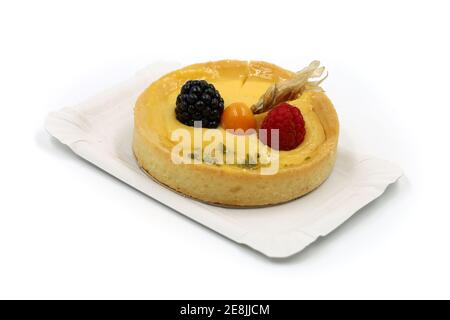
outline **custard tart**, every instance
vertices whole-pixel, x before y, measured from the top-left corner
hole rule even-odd
[[[179,193],[204,202],[226,206],[249,207],[279,204],[301,197],[321,185],[331,173],[335,161],[339,130],[338,118],[333,105],[320,86],[324,69],[315,61],[299,72],[289,71],[268,62],[226,60],[191,65],[168,74],[153,83],[141,94],[136,103],[134,113],[133,151],[140,167],[153,179]],[[187,143],[183,138],[192,137]]]

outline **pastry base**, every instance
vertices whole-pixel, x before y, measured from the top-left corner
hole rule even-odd
[[[291,199],[285,202],[271,204],[263,205],[244,206],[240,205],[229,205],[221,203],[211,202],[203,200],[199,198],[195,198],[179,191],[165,184],[158,180],[154,177],[144,168],[140,165],[140,169],[149,177],[155,182],[160,185],[171,191],[176,193],[184,197],[201,202],[206,204],[215,206],[220,207],[234,209],[247,209],[269,207],[290,202],[299,199],[304,195],[302,195],[296,198]],[[322,183],[326,181],[326,178]],[[312,190],[306,193],[314,191]],[[135,155],[136,161],[137,159]]]

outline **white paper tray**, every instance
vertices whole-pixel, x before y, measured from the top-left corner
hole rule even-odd
[[[332,174],[328,180],[315,191],[295,201],[272,207],[248,209],[234,209],[211,206],[179,195],[151,180],[137,165],[131,149],[133,125],[133,109],[136,98],[149,84],[167,72],[177,68],[177,64],[157,63],[136,74],[133,78],[118,86],[100,94],[77,106],[68,108],[49,114],[46,121],[46,130],[64,144],[68,145],[74,152],[117,178],[184,215],[237,242],[247,245],[269,257],[284,258],[299,252],[318,238],[326,235],[343,223],[361,208],[381,195],[389,184],[394,183],[402,174],[398,167],[386,161],[367,156],[358,155],[339,146],[336,164]]]

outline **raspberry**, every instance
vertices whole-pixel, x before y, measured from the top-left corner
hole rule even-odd
[[[261,137],[262,142],[272,147],[271,133],[270,129],[279,129],[279,150],[285,150],[285,151],[294,149],[303,142],[306,133],[305,128],[305,123],[302,115],[299,109],[287,103],[280,103],[269,112],[262,122],[261,129],[267,129],[267,142],[265,137]]]

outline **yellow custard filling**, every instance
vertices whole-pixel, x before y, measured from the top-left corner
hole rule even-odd
[[[153,90],[147,90],[145,94],[140,97],[140,102],[147,107],[141,110],[145,128],[143,132],[148,139],[158,139],[162,147],[170,151],[178,142],[171,139],[172,132],[180,128],[186,129],[194,136],[194,129],[179,122],[175,116],[175,109],[176,99],[184,83],[191,79],[204,79],[213,84],[223,97],[225,108],[233,102],[242,102],[250,106],[255,103],[271,84],[281,79],[289,77],[288,72],[281,74],[274,74],[272,70],[262,68],[255,63],[251,66],[243,62],[239,68],[219,70],[214,69],[201,71],[194,68],[179,71],[176,77],[169,76],[158,81],[160,87]],[[280,151],[279,156],[280,168],[299,165],[313,157],[316,150],[326,139],[325,133],[321,122],[314,110],[315,96],[324,94],[320,93],[305,92],[296,100],[288,102],[299,108],[305,120],[306,132],[305,139],[296,149],[288,151]],[[233,135],[235,140],[244,139],[243,143],[247,146],[251,135]],[[255,116],[259,125],[267,114],[263,113]],[[220,127],[216,129],[200,129],[204,130],[218,130],[225,135],[225,130]],[[222,164],[223,168],[233,169],[237,166]],[[203,147],[212,142],[203,140]],[[224,146],[228,149],[225,141]]]

